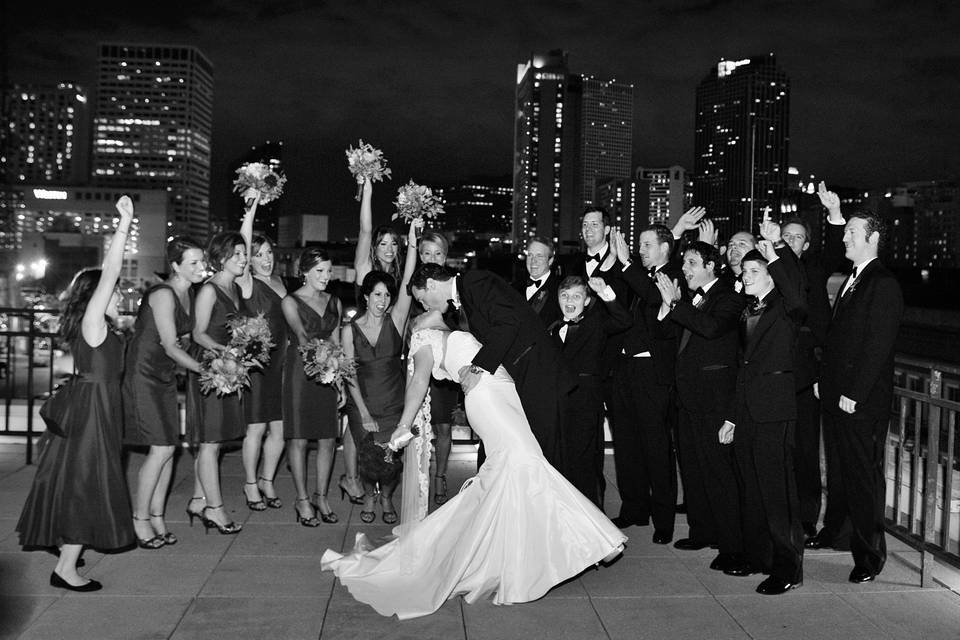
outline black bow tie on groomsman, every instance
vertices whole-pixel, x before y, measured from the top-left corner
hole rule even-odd
[[[577,325],[582,320],[583,316],[582,314],[572,319],[562,319],[560,322],[561,326],[566,326]]]
[[[593,255],[587,254],[585,261],[588,262],[595,261],[599,263],[601,257],[599,253]]]
[[[535,280],[528,277],[527,282],[527,287],[533,286],[539,288],[544,279],[543,278]]]

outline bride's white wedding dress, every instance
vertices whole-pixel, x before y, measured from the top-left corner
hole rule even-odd
[[[513,381],[501,366],[494,375],[485,374],[465,398],[465,407],[470,424],[484,442],[487,458],[476,476],[467,481],[459,493],[424,519],[394,530],[400,536],[374,549],[363,534],[358,534],[355,549],[345,556],[328,549],[322,557],[322,569],[332,569],[356,599],[371,605],[379,613],[404,619],[430,614],[450,598],[461,593],[469,604],[493,593],[493,604],[520,603],[538,599],[554,586],[574,576],[618,550],[627,539],[611,521],[546,461],[525,417]],[[481,346],[469,332],[451,332],[443,354],[443,333],[429,328],[418,332],[411,339],[410,358],[424,344],[434,351],[434,378],[458,380],[457,371],[469,364]]]

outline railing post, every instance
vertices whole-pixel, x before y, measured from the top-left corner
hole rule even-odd
[[[924,512],[922,530],[923,547],[921,551],[921,587],[933,586],[933,573],[936,562],[934,555],[927,548],[936,545],[935,537],[937,498],[937,488],[940,463],[940,421],[941,409],[936,403],[930,402],[927,423],[927,448],[924,490]],[[929,395],[931,399],[940,399],[942,379],[942,372],[934,368],[930,368]]]
[[[27,403],[26,407],[27,411],[26,416],[27,422],[26,445],[26,465],[32,464],[33,448],[33,435],[34,375],[33,367],[35,348],[35,334],[34,311],[30,310],[27,315],[28,325],[28,337],[27,360],[26,364],[27,372]]]

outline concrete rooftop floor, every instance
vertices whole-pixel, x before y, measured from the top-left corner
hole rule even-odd
[[[960,639],[960,595],[944,587],[920,588],[919,553],[888,535],[891,557],[877,581],[858,586],[846,582],[852,563],[848,553],[818,551],[806,554],[803,588],[775,598],[753,593],[759,578],[732,578],[707,568],[716,551],[685,552],[651,543],[651,527],[632,527],[625,555],[610,567],[586,571],[533,603],[499,608],[485,602],[469,606],[456,597],[431,616],[403,622],[383,617],[357,601],[327,572],[320,572],[320,557],[325,548],[351,548],[355,532],[361,529],[378,537],[390,533],[387,525],[359,523],[359,508],[334,496],[332,503],[342,522],[311,529],[294,524],[292,484],[283,462],[276,483],[285,508],[254,513],[246,508],[241,495],[242,480],[239,449],[225,453],[221,472],[226,502],[234,518],[245,524],[238,536],[206,535],[199,523],[189,528],[184,509],[192,491],[192,460],[186,451],[179,457],[168,508],[167,526],[181,538],[179,544],[156,551],[140,550],[107,555],[86,551],[87,569],[80,570],[106,585],[102,591],[90,594],[67,593],[47,585],[54,558],[45,552],[22,552],[14,528],[35,470],[25,465],[23,444],[0,442],[0,638],[181,639],[390,638],[494,640],[499,638],[616,639],[800,639]],[[449,475],[451,492],[468,476],[476,463],[471,449],[453,454]],[[618,507],[611,456],[607,456],[608,514],[615,515]],[[679,516],[675,539],[686,535],[684,516]],[[133,454],[130,463],[131,474],[139,467],[140,455]],[[342,471],[339,458],[334,481]]]

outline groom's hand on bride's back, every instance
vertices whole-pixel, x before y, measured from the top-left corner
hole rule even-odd
[[[472,371],[470,366],[465,366],[460,368],[459,373],[460,382],[464,395],[467,395],[476,385],[479,381],[482,375],[482,372],[476,372]]]

